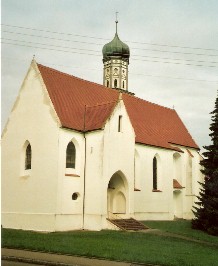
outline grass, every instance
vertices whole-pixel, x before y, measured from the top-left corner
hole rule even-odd
[[[213,243],[218,245],[218,237],[215,237],[204,232],[199,230],[194,230],[191,228],[191,224],[190,221],[184,220],[180,220],[176,221],[148,221],[144,222],[148,227],[158,229],[162,231],[163,232],[175,234],[186,237],[191,238],[194,240],[196,240],[208,242]]]
[[[2,234],[2,246],[5,247],[17,248],[42,251],[84,256],[91,256],[113,260],[117,260],[135,262],[174,266],[181,265],[218,266],[218,241],[216,237],[206,235],[201,232],[190,229],[190,222],[185,221],[169,222],[149,222],[144,223],[151,227],[160,229],[163,235],[150,232],[146,233],[138,232],[107,231],[107,230],[98,232],[84,231],[64,232],[50,233],[46,234],[27,231],[7,229],[3,229]],[[164,235],[165,232],[176,234],[177,236]],[[178,236],[188,236],[192,239],[182,239]],[[196,239],[204,242],[199,243],[192,241]]]

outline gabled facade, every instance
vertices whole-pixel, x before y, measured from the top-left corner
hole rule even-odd
[[[175,218],[191,219],[192,215],[192,207],[199,190],[197,181],[202,179],[199,163],[200,159],[199,149],[175,111],[146,101],[136,97],[125,88],[112,88],[87,81],[41,65],[33,60],[26,76],[3,133],[2,140],[2,223],[3,227],[43,231],[59,231],[79,229],[99,230],[108,228],[115,229],[106,218],[120,217],[125,218],[133,217],[140,220],[171,220]],[[117,55],[109,53],[112,57]]]

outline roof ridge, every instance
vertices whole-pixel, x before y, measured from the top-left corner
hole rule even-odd
[[[175,109],[168,107],[158,104],[152,102],[144,99],[136,96],[135,95],[127,94],[131,97],[135,97],[134,98],[142,101],[156,106],[171,110],[171,111],[175,111],[177,113]]]
[[[36,62],[37,65],[39,65],[44,68],[50,69],[50,70],[58,73],[65,76],[72,77],[78,80],[86,82],[97,85],[101,87],[104,87],[104,89],[113,90],[114,92],[114,89],[110,88],[96,82],[90,81],[76,76],[66,73],[50,67],[42,65],[42,64]]]
[[[111,91],[116,91],[112,88],[110,88],[98,83],[83,79],[84,78],[77,77],[73,75],[66,73],[50,67],[42,65],[43,64],[37,63],[37,65],[41,65],[39,66],[52,70],[50,71],[58,72],[58,73],[63,75],[65,76],[72,77],[78,80],[90,83],[90,84],[94,84],[98,86],[103,87],[105,89],[107,89]],[[175,111],[176,113],[175,109],[170,108],[162,105],[158,104],[152,102],[136,96],[131,94],[127,94],[125,91],[120,93],[127,95],[134,97],[134,98],[150,104],[171,110],[171,111]]]

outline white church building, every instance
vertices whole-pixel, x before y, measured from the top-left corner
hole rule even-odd
[[[33,60],[26,75],[2,135],[2,227],[7,228],[42,231],[61,231],[81,229],[96,230],[116,228],[108,219],[133,217],[138,220],[172,220],[176,218],[192,219],[192,208],[199,190],[198,181],[202,179],[199,162],[201,158],[198,147],[175,110],[158,105],[139,98],[132,93],[128,91],[128,67],[130,55],[129,47],[120,40],[116,31],[114,39],[103,47],[103,85],[93,83],[42,65]]]

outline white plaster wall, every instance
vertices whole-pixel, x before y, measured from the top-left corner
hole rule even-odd
[[[2,136],[2,223],[3,227],[30,229],[48,231],[54,230],[54,213],[56,212],[57,200],[57,179],[58,159],[56,155],[58,152],[58,146],[59,122],[51,104],[35,62],[32,63],[22,86]],[[32,170],[24,170],[24,153],[23,146],[26,140],[30,142],[32,150]]]
[[[140,164],[138,164],[141,168],[141,175],[140,186],[136,188],[141,190],[134,192],[135,198],[135,217],[140,220],[146,220],[148,219],[153,220],[157,219],[158,220],[172,219],[173,203],[172,201],[173,197],[172,183],[173,167],[173,152],[165,149],[158,148],[146,146],[144,145],[136,144],[136,149],[140,159]],[[158,156],[158,183],[157,187],[160,192],[153,192],[153,160],[154,156]]]
[[[102,173],[101,169],[102,165],[102,141],[103,131],[101,130],[88,133],[85,134],[66,129],[60,129],[59,148],[58,195],[57,194],[58,202],[58,213],[56,221],[56,226],[57,230],[89,229],[94,230],[98,230],[102,229],[101,206],[101,199]],[[75,169],[66,169],[66,150],[67,146],[70,141],[74,142],[76,149],[76,165]],[[79,196],[77,200],[72,200],[72,193],[79,193]],[[82,204],[84,200],[85,206]],[[84,186],[85,188],[85,195],[84,192]]]
[[[135,156],[134,163],[134,189],[140,190],[139,189],[141,186],[141,179],[143,174],[142,171],[141,159],[137,150],[135,148],[135,153],[134,158]]]
[[[102,205],[103,204],[102,214],[107,218],[107,190],[108,184],[110,180],[114,173],[118,172],[123,177],[125,186],[126,208],[127,208],[126,217],[132,216],[134,212],[134,165],[135,143],[135,134],[130,121],[124,105],[122,99],[116,107],[112,115],[105,126],[104,135],[103,171],[104,184],[103,188],[104,194],[102,200],[103,200]],[[119,116],[122,116],[122,121],[121,132],[118,132],[118,124]]]
[[[102,189],[103,183],[102,169],[103,161],[102,163],[103,153],[103,131],[96,131],[86,135],[86,165],[85,188],[85,210],[86,218],[85,225],[88,229],[92,229],[94,226],[101,227],[101,222],[100,218],[102,213],[102,199],[103,193]]]
[[[102,214],[102,198],[105,192],[101,189],[104,187],[103,168],[103,130],[99,130],[91,132],[85,134],[66,129],[60,129],[59,140],[59,159],[58,200],[58,213],[56,221],[56,226],[57,230],[89,229],[90,230],[101,230],[103,221]],[[74,142],[76,149],[76,165],[75,169],[65,169],[66,159],[66,150],[67,146],[70,141]],[[72,197],[73,192],[79,192],[79,198],[73,202]],[[84,186],[85,188],[85,196],[84,193]]]
[[[84,157],[85,155],[84,136],[82,133],[67,129],[61,128],[60,127],[59,136],[58,171],[58,180],[57,203],[58,201],[57,209],[56,230],[65,230],[82,229],[83,225],[82,223],[83,203],[83,195],[84,173]],[[76,149],[76,157],[75,168],[70,169],[66,167],[66,152],[67,146],[71,140],[74,144]],[[73,193],[78,193],[78,197],[75,201],[72,198]]]
[[[190,193],[186,193],[186,199],[185,197],[186,202],[185,207],[186,205],[186,209],[184,210],[184,214],[183,218],[188,219],[192,219],[194,216],[192,211],[196,201],[198,201],[197,197],[195,197],[199,195],[200,187],[199,181],[202,182],[204,181],[204,177],[202,173],[201,172],[202,167],[200,166],[200,162],[201,158],[198,152],[198,151],[189,148],[190,151],[193,156],[192,161],[192,167],[191,171],[192,177],[192,192]]]
[[[125,175],[126,189],[126,195],[128,210],[128,215],[134,212],[133,207],[133,203],[134,181],[133,177],[134,171],[134,145],[135,139],[133,130],[124,105],[122,101],[120,101],[105,125],[104,129],[88,133],[86,133],[86,160],[85,183],[85,207],[84,228],[91,230],[99,230],[110,227],[106,218],[108,217],[107,210],[107,190],[109,181],[114,173],[119,171]],[[118,132],[118,120],[120,115],[122,115],[122,132]],[[80,185],[84,186],[84,176],[81,172]],[[81,141],[81,145],[83,152],[85,149],[84,137]],[[64,195],[68,188],[64,186]],[[72,185],[72,186],[76,185],[76,180]],[[84,157],[84,153],[82,152],[82,157]],[[81,190],[83,192],[82,187]]]
[[[91,230],[102,230],[102,220],[103,198],[105,193],[104,188],[103,165],[103,151],[104,147],[103,140],[104,131],[102,130],[91,132],[86,134],[86,160],[85,183],[85,206],[84,213],[85,211],[84,224],[84,228]]]
[[[186,191],[187,169],[188,160],[190,155],[188,153],[185,147],[179,147],[184,152],[180,152],[181,158],[180,156],[179,166],[175,167],[181,172],[175,176],[175,170],[173,154],[177,153],[177,152],[159,148],[136,144],[136,154],[137,152],[136,160],[140,160],[140,163],[135,163],[136,167],[140,167],[135,172],[141,173],[141,178],[138,186],[136,187],[141,191],[135,191],[135,218],[142,220],[169,220],[174,219],[175,214],[179,216],[178,218],[190,219],[193,217],[192,212],[192,207],[195,199],[194,193],[188,195]],[[189,149],[194,157],[192,160],[192,183],[193,191],[197,192],[199,189],[197,181],[199,180],[200,173],[199,168],[199,157],[198,152],[194,149]],[[152,161],[155,155],[159,155],[159,173],[158,188],[162,192],[152,192],[153,184],[153,166]],[[177,177],[179,182],[184,188],[177,190],[173,188],[173,178]],[[139,177],[136,176],[136,182]],[[177,205],[177,210],[174,209]]]

